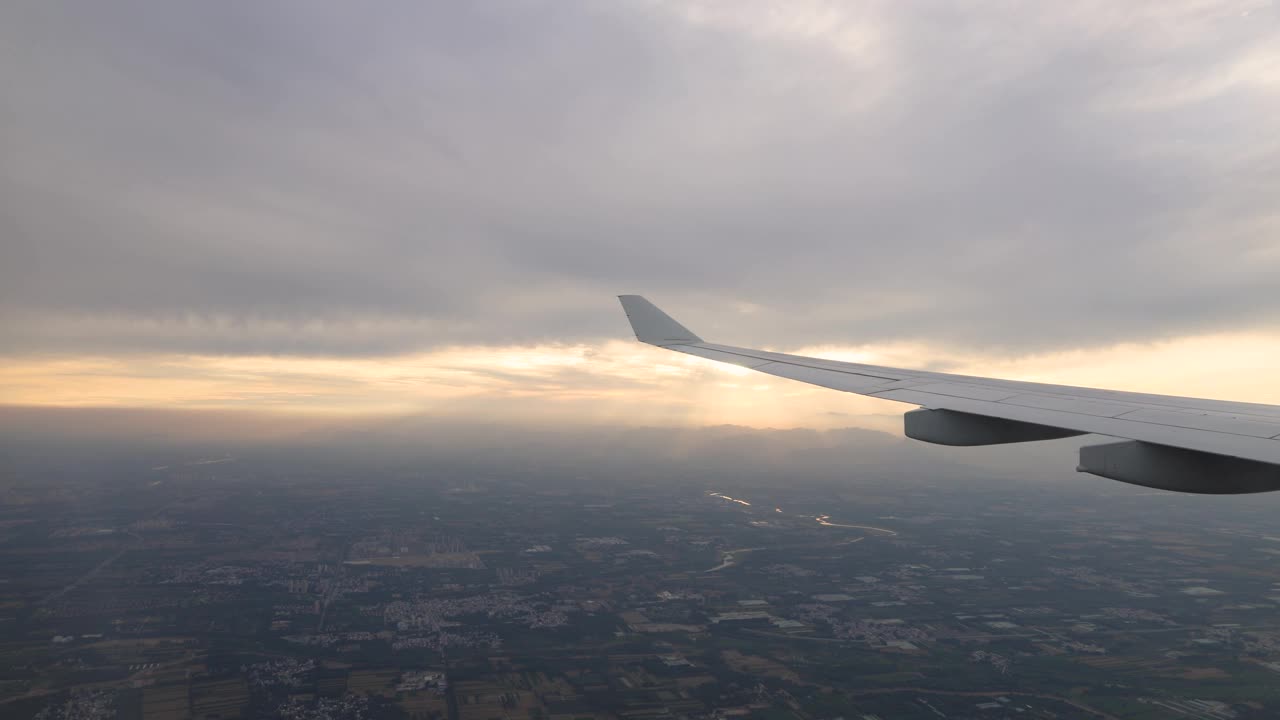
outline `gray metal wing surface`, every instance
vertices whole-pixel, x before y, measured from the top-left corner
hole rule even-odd
[[[706,342],[639,295],[621,295],[620,300],[638,340],[659,347],[818,386],[920,406],[904,415],[904,434],[919,440],[954,446],[990,445],[1096,434],[1121,440],[1083,446],[1077,470],[1139,485],[1195,493],[1248,493],[1280,489],[1280,406],[1158,395],[1006,380],[826,360]]]

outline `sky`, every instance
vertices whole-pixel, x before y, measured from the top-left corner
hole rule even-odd
[[[27,406],[262,411],[314,416],[421,414],[478,421],[897,429],[904,406],[768,378],[635,344],[614,296],[642,293],[710,341],[884,364],[1133,390],[1279,403],[1280,311],[1280,9],[1275,2],[1199,0],[1151,2],[701,2],[694,0],[399,2],[118,0],[112,3],[17,0],[0,8],[0,403]]]

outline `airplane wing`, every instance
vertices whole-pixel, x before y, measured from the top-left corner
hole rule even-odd
[[[638,294],[618,296],[639,341],[659,347],[818,386],[920,406],[903,416],[906,436],[942,445],[979,446],[1097,434],[1121,440],[1082,446],[1077,470],[1134,484],[1183,492],[1223,494],[1262,492],[1280,489],[1280,406],[1126,392],[996,379],[826,360],[706,342]]]

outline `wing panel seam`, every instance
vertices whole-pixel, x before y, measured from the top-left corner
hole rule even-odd
[[[901,382],[902,378],[895,378],[867,373],[821,367],[801,363],[778,360],[767,360],[768,363],[801,367],[846,375],[852,375],[894,382]],[[708,350],[753,359],[766,360],[760,356],[711,348],[701,348]],[[696,344],[691,347],[701,347]],[[791,358],[800,356],[787,356]],[[818,357],[813,359],[820,360]]]

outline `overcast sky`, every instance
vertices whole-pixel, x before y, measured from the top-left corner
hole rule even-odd
[[[875,348],[917,367],[956,357],[970,371],[1010,358],[1057,358],[1025,376],[1108,356],[1129,370],[1083,376],[1112,386],[1193,346],[1198,362],[1227,363],[1205,347],[1245,348],[1266,358],[1280,336],[1280,12],[1274,2],[702,2],[679,0],[405,2],[12,1],[0,4],[0,350],[8,365],[0,385],[10,402],[77,404],[321,404],[336,394],[355,404],[390,367],[411,367],[414,379],[375,388],[384,395],[429,385],[431,402],[624,398],[673,389],[653,378],[653,355],[618,356],[629,333],[613,295],[642,292],[711,340],[793,349],[821,346]],[[560,355],[539,373],[512,359]],[[1199,386],[1158,390],[1223,394],[1201,374]],[[1262,370],[1252,354],[1237,373]]]

